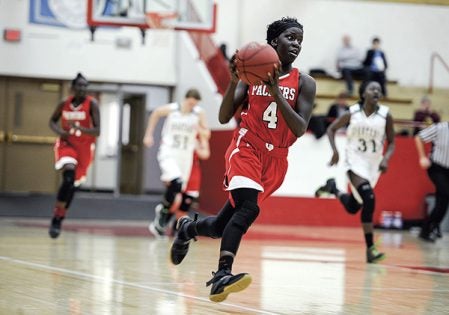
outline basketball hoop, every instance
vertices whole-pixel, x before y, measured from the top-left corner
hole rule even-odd
[[[149,28],[158,29],[173,29],[175,20],[176,20],[177,14],[176,12],[148,12],[145,14],[146,18],[146,23],[148,24]]]

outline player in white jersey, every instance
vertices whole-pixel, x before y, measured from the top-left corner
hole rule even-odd
[[[361,177],[365,178],[374,189],[380,175],[380,171],[379,166],[383,158],[383,147],[385,136],[386,125],[389,108],[383,105],[378,105],[376,112],[368,116],[363,109],[363,105],[358,103],[350,106],[350,122],[346,132],[347,138],[345,169],[353,172]],[[361,197],[354,191],[355,195],[359,201],[362,202]]]
[[[388,108],[377,103],[382,95],[380,83],[371,81],[363,83],[360,89],[360,102],[350,107],[350,111],[336,120],[328,127],[327,132],[333,152],[330,165],[336,165],[339,160],[339,154],[335,144],[335,131],[349,123],[347,130],[347,138],[345,166],[351,187],[351,193],[347,194],[338,190],[334,179],[329,179],[324,186],[319,188],[316,194],[318,196],[324,193],[334,194],[344,206],[348,213],[355,214],[361,209],[361,221],[367,247],[366,258],[368,263],[375,263],[385,258],[384,254],[377,251],[373,241],[373,215],[375,207],[375,196],[373,190],[381,173],[385,172],[388,167],[388,162],[394,151],[394,133],[393,120]],[[384,142],[385,138],[388,144],[384,155]]]
[[[161,143],[159,149],[157,158],[161,169],[161,179],[167,187],[161,203],[156,206],[155,211],[155,217],[149,226],[150,232],[156,236],[164,236],[171,214],[170,209],[174,202],[176,197],[185,187],[188,181],[192,166],[193,160],[193,156],[197,141],[197,137],[199,128],[208,130],[204,111],[198,106],[201,96],[198,90],[191,89],[186,92],[185,98],[180,104],[173,103],[162,106],[153,111],[149,118],[147,128],[143,142],[147,147],[151,147],[154,143],[153,132],[160,118],[166,117],[161,134]]]

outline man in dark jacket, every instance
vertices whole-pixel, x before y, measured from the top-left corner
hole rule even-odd
[[[372,48],[367,51],[366,57],[363,64],[366,68],[367,78],[368,81],[377,81],[381,86],[382,92],[384,96],[387,96],[386,83],[386,76],[385,72],[388,66],[385,54],[380,48],[380,39],[376,37],[372,40]]]

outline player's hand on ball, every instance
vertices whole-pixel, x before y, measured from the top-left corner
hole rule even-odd
[[[231,81],[234,81],[232,82],[237,83],[239,80],[238,72],[237,67],[235,61],[236,61],[236,57],[238,52],[238,50],[236,50],[235,54],[232,56],[230,61],[229,66],[231,77]]]
[[[82,132],[80,128],[80,123],[77,121],[73,123],[70,123],[70,127],[69,134],[74,136],[79,137],[82,135]]]
[[[274,72],[273,74],[270,72],[267,73],[268,79],[266,82],[262,82],[267,85],[268,89],[270,90],[270,94],[273,95],[275,94],[275,89],[278,88],[279,78],[279,72],[278,65],[276,64],[274,64]]]
[[[269,44],[256,42],[250,42],[239,49],[235,55],[233,62],[237,69],[239,78],[248,85],[259,85],[272,80],[267,74],[271,73],[272,78],[276,78],[274,65],[279,65],[280,63],[279,57],[275,49],[271,46]]]

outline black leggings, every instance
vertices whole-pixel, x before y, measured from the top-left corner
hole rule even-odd
[[[206,236],[214,238],[221,238],[225,227],[235,212],[235,208],[231,204],[229,200],[228,200],[218,214],[214,216],[209,216],[205,218],[198,220],[194,226],[195,228],[189,229],[189,236],[192,237],[198,235],[202,236]]]
[[[449,204],[449,168],[446,168],[434,163],[433,163],[428,170],[428,174],[430,178],[435,186],[436,190],[435,197],[436,195],[435,206],[429,218],[429,224],[439,225],[445,217]]]
[[[364,182],[357,187],[357,191],[362,199],[363,203],[361,204],[356,200],[353,194],[340,194],[339,199],[344,206],[347,212],[351,214],[356,214],[362,208],[361,217],[361,223],[372,223],[373,215],[375,207],[375,196],[373,190],[368,182]]]
[[[76,189],[74,185],[75,179],[75,170],[73,169],[65,169],[62,173],[62,179],[63,179],[57,194],[57,201],[65,203],[65,208],[69,208],[70,205],[73,199]]]
[[[206,217],[206,218],[198,220],[194,226],[195,230],[191,229],[188,233],[191,238],[195,234],[203,236],[208,236],[214,238],[222,238],[221,247],[221,251],[228,251],[235,254],[237,251],[242,237],[246,231],[244,231],[235,224],[229,224],[239,219],[235,215],[238,211],[242,211],[242,205],[245,209],[247,203],[257,204],[258,195],[258,191],[254,189],[244,188],[233,190],[231,193],[236,207],[234,208],[228,200],[221,211],[215,216]],[[250,226],[253,222],[248,222]],[[248,209],[243,210],[247,211]]]

